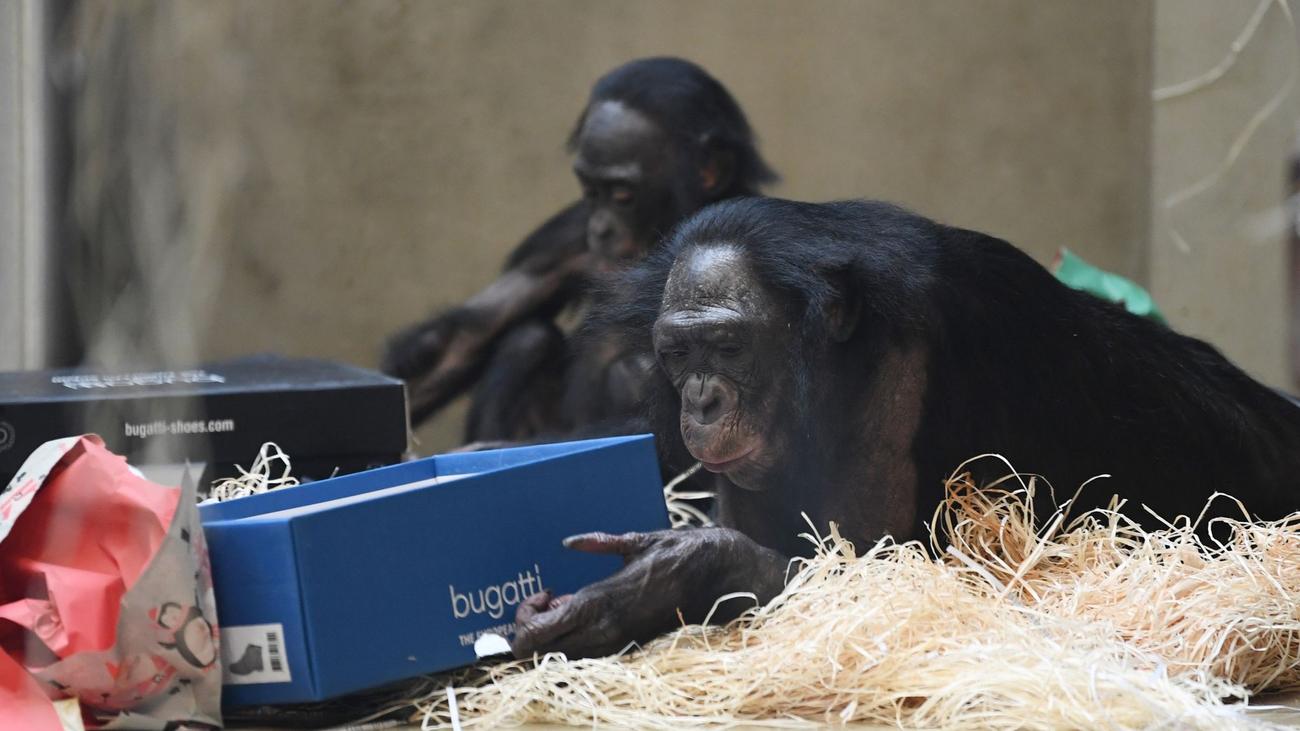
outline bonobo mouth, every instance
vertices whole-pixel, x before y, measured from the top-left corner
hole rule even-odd
[[[709,425],[701,425],[683,417],[681,423],[681,433],[683,444],[694,459],[700,462],[705,469],[714,473],[723,473],[735,469],[757,452],[761,442],[756,436],[737,429],[726,429],[721,422]]]
[[[594,268],[601,273],[608,273],[621,271],[643,258],[646,251],[646,247],[631,239],[626,239],[614,244],[598,245],[590,245],[589,249],[595,254]]]
[[[692,453],[705,469],[714,473],[723,473],[734,468],[745,460],[755,449],[750,448],[736,456],[718,461],[713,461],[705,459],[697,455],[693,451]]]

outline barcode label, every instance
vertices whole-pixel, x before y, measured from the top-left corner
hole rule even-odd
[[[279,633],[278,631],[273,630],[266,633],[267,647],[267,652],[269,660],[269,664],[272,671],[278,673],[283,672],[283,663],[281,655]]]
[[[221,627],[221,636],[223,663],[223,683],[231,685],[292,682],[287,655],[284,650],[284,632],[282,624],[265,624],[228,627]]]

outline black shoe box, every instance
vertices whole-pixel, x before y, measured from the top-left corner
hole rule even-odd
[[[11,479],[28,455],[47,440],[91,432],[101,435],[109,449],[128,458],[134,466],[205,463],[204,480],[234,474],[236,464],[249,468],[263,443],[274,442],[292,459],[294,477],[318,479],[400,461],[407,447],[408,423],[403,382],[370,370],[324,360],[257,355],[209,364],[188,370],[105,372],[80,369],[0,373],[0,490]]]

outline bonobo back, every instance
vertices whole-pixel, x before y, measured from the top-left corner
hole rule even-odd
[[[932,391],[918,443],[927,502],[935,500],[938,481],[964,459],[989,451],[1006,456],[1019,471],[1041,474],[1053,484],[1058,501],[1069,497],[1086,479],[1106,473],[1112,477],[1092,483],[1080,497],[1080,508],[1106,504],[1113,493],[1129,500],[1133,517],[1155,524],[1139,506],[1143,503],[1167,519],[1182,513],[1195,517],[1216,490],[1238,497],[1260,518],[1279,518],[1300,506],[1300,408],[1244,373],[1211,346],[1087,294],[1067,288],[1024,253],[1004,241],[980,233],[947,227],[941,229],[936,286],[932,295],[939,322],[930,334]],[[1222,499],[1213,514],[1231,514],[1236,508]]]

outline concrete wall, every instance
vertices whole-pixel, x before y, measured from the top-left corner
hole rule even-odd
[[[1152,14],[1148,2],[1039,3],[1016,0],[878,2],[542,2],[335,3],[312,0],[242,0],[224,4],[188,2],[171,5],[154,33],[170,33],[172,51],[155,52],[152,63],[182,67],[185,88],[132,90],[186,108],[208,109],[230,84],[203,75],[216,57],[235,60],[242,71],[233,103],[178,129],[178,146],[200,161],[217,124],[239,136],[243,158],[234,185],[208,181],[193,191],[232,190],[210,232],[189,244],[209,285],[192,284],[191,302],[156,311],[170,328],[184,328],[205,358],[269,349],[374,364],[384,336],[432,309],[461,300],[491,279],[505,254],[530,228],[578,193],[561,146],[594,78],[624,60],[647,54],[678,54],[697,60],[727,84],[747,111],[769,158],[786,179],[773,193],[803,199],[867,196],[896,200],[939,219],[1004,235],[1046,262],[1059,245],[1069,245],[1101,265],[1141,278],[1147,265]],[[454,444],[461,418],[455,412],[423,432],[422,452]],[[219,47],[194,50],[211,22],[224,26]]]
[[[46,20],[51,8],[35,0],[11,0],[0,4],[0,371],[41,367],[49,351],[49,323],[44,313],[55,309],[49,297],[50,288],[48,174],[51,159],[46,126],[50,88],[46,81],[47,31]]]
[[[1291,387],[1288,360],[1289,263],[1286,198],[1288,159],[1296,134],[1295,84],[1298,65],[1296,31],[1277,2],[1222,2],[1218,0],[1159,0],[1156,4],[1154,73],[1160,97],[1177,91],[1176,86],[1203,77],[1206,85],[1154,102],[1152,175],[1153,193],[1150,282],[1154,296],[1176,329],[1207,339],[1257,377],[1273,385]],[[1262,9],[1257,28],[1234,60],[1230,54],[1232,43],[1249,31],[1254,13]],[[1209,73],[1222,63],[1226,70],[1211,83]]]
[[[0,370],[17,370],[23,366],[22,217],[22,162],[21,149],[22,129],[20,104],[0,104],[0,263]],[[19,99],[21,92],[22,25],[20,3],[0,3],[0,99]]]

